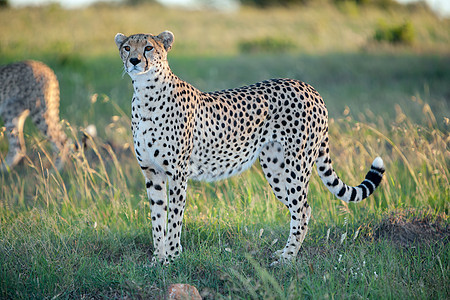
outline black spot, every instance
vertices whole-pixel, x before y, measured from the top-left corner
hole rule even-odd
[[[332,170],[330,169],[328,169],[323,175],[326,177],[330,176],[332,174]]]

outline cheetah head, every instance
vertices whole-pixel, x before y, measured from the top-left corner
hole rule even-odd
[[[165,31],[156,36],[149,34],[135,34],[127,37],[119,32],[115,37],[115,43],[119,49],[120,55],[123,61],[125,70],[132,78],[145,73],[163,63],[166,63],[167,59],[167,53],[171,48],[174,38],[173,33],[169,31]]]

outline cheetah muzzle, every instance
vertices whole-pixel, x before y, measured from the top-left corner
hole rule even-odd
[[[308,185],[314,163],[323,182],[330,191],[340,199],[349,202],[358,202],[372,194],[381,181],[384,171],[383,160],[378,157],[374,160],[368,173],[360,185],[353,187],[347,185],[339,179],[332,167],[329,150],[327,109],[319,93],[311,86],[298,80],[286,79],[273,79],[240,88],[207,93],[198,90],[172,73],[167,60],[167,54],[172,46],[174,38],[172,32],[166,31],[156,36],[149,34],[136,34],[127,37],[119,32],[114,38],[126,71],[132,79],[134,90],[132,101],[132,131],[136,158],[145,177],[147,192],[151,207],[152,231],[154,247],[153,261],[167,263],[181,253],[180,239],[188,179],[213,181],[223,179],[244,171],[258,158],[265,176],[278,200],[288,207],[291,216],[289,237],[285,248],[277,252],[281,261],[290,260],[296,256],[305,237],[312,210],[307,202]],[[166,184],[168,183],[168,198]]]

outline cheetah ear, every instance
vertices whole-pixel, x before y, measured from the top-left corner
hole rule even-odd
[[[161,33],[156,37],[159,39],[163,42],[164,47],[166,51],[169,51],[171,48],[174,40],[174,36],[172,32],[169,31],[165,31]]]
[[[123,43],[127,38],[124,34],[120,33],[117,33],[115,37],[115,42],[117,46],[119,49],[120,51],[120,47],[121,47]]]

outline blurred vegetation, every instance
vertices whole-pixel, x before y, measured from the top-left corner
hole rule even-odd
[[[402,5],[400,4],[394,0],[331,0],[338,5],[345,3],[350,3],[361,6],[370,5],[379,7],[384,9],[393,8],[398,8]]]
[[[420,8],[413,10],[405,6],[392,10],[383,9],[376,6],[353,6],[339,7],[327,2],[313,2],[301,7],[279,7],[268,10],[245,7],[233,12],[222,12],[215,10],[185,10],[178,8],[169,8],[156,4],[144,4],[136,6],[103,5],[74,10],[65,10],[58,6],[50,6],[16,9],[8,8],[0,10],[0,54],[5,60],[9,57],[20,58],[37,58],[43,55],[82,56],[94,56],[116,55],[117,51],[113,39],[117,32],[128,34],[143,32],[157,34],[165,30],[171,30],[175,35],[175,44],[170,56],[225,55],[235,55],[248,48],[242,46],[242,42],[261,43],[266,39],[289,41],[289,52],[311,54],[335,52],[396,52],[395,45],[391,48],[373,42],[375,33],[380,26],[380,20],[389,20],[389,24],[403,24],[406,19],[414,31],[414,43],[407,45],[409,53],[450,53],[450,19],[439,18],[428,10]]]
[[[127,5],[135,6],[139,5],[152,3],[153,4],[157,3],[157,1],[155,0],[122,0],[121,3]],[[104,2],[103,5],[105,4]]]
[[[275,37],[264,37],[266,38],[261,38],[243,41],[239,42],[239,48],[241,52],[246,53],[258,53],[260,52],[265,53],[282,53],[289,52],[296,48],[295,43],[288,39],[284,39]]]
[[[408,21],[399,25],[389,25],[383,21],[381,21],[375,31],[374,38],[377,42],[386,42],[396,44],[413,44],[415,37],[415,31],[413,25]]]
[[[245,5],[252,5],[257,7],[266,8],[277,6],[284,6],[305,5],[313,3],[315,0],[237,0],[241,3]],[[349,3],[354,4],[359,6],[368,5],[377,6],[385,9],[387,8],[398,7],[402,4],[400,4],[394,0],[321,0],[317,1],[314,2],[332,3],[337,5],[341,5],[345,3]]]
[[[287,6],[298,5],[302,5],[306,4],[312,0],[240,0],[238,1],[244,5],[250,5],[263,8],[266,8],[274,6]]]

